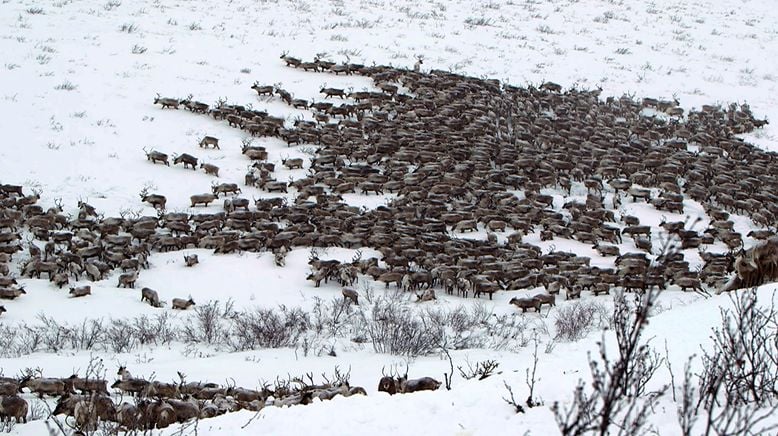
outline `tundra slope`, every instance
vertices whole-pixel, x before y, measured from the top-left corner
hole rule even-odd
[[[511,207],[526,205],[532,210],[534,209],[539,211],[539,215],[543,216],[545,214],[541,211],[547,211],[546,216],[549,212],[554,213],[553,209],[545,209],[552,206],[553,198],[547,198],[548,196],[544,194],[540,194],[536,192],[540,188],[531,188],[528,182],[519,182],[522,184],[528,184],[525,188],[527,199],[535,203],[523,203],[519,202],[515,204],[511,203],[502,204],[502,206]],[[435,72],[428,76],[433,80],[452,81],[463,81],[475,87],[480,86],[486,87],[487,93],[492,92],[497,99],[500,95],[500,92],[499,88],[493,88],[491,83],[487,81],[482,81],[480,82],[474,79],[437,72]],[[603,200],[601,192],[599,196],[588,194],[586,203],[578,207],[584,211],[591,209],[600,220],[608,219],[607,210],[604,210],[602,204]],[[475,294],[483,293],[488,287],[490,295],[493,293],[494,285],[497,283],[489,283],[489,280],[498,280],[501,278],[493,276],[489,277],[484,274],[481,275],[470,277],[472,287]],[[530,88],[528,97],[530,98],[547,98],[553,101],[553,99],[558,97],[562,102],[564,104],[566,98],[575,100],[580,98],[581,93],[568,93],[560,94],[556,92],[550,92],[543,90],[536,95],[531,94],[536,91]],[[404,194],[399,198],[397,202],[382,210],[380,212],[392,214],[391,207],[395,206],[395,204],[402,200],[416,201],[419,207],[430,207],[429,203],[425,204],[423,200],[432,200],[429,198],[409,195],[414,191],[410,191],[401,193]],[[419,282],[414,284],[413,280],[406,280],[410,276],[406,274],[394,274],[397,275],[390,280],[386,280],[389,282],[394,282],[398,284],[398,287],[401,284],[406,287],[419,286]],[[729,154],[733,154],[735,150],[740,153],[759,155],[759,151],[749,147],[745,144],[741,143],[741,147],[737,149],[731,149]],[[124,284],[126,286],[133,286],[138,277],[136,272],[126,275],[126,280],[119,279],[120,284]],[[320,261],[316,259],[312,259],[312,264],[315,264],[317,269],[321,271],[325,264],[329,270],[336,264],[331,261]],[[574,165],[570,168],[567,168],[567,171],[575,170],[577,169],[583,176],[587,176],[587,170],[590,177],[592,172],[596,171],[597,169],[588,168],[585,166],[579,168]],[[389,68],[377,68],[378,72],[377,74],[390,73],[400,75],[405,74],[406,71]],[[491,247],[492,250],[496,250],[499,248],[495,245],[497,241],[495,237],[494,239],[489,239],[482,245],[471,245],[471,247]],[[720,227],[723,229],[727,230],[731,229],[734,224],[731,222],[716,224],[712,223],[714,230]],[[551,225],[561,228],[565,227],[567,223],[563,221],[559,221],[550,225],[540,220],[539,224],[545,227],[551,227]],[[493,183],[491,192],[482,193],[481,195],[492,195],[496,192],[500,192],[500,188],[505,188],[494,182]],[[633,234],[645,233],[650,237],[650,228],[646,229],[639,228],[635,225]],[[633,107],[637,104],[628,99],[621,99],[619,104],[629,107]],[[574,234],[579,231],[572,226],[569,232],[554,232],[562,234],[558,236],[565,237]],[[623,266],[630,269],[625,269],[625,271],[632,271],[640,266],[640,262],[628,265],[625,261]],[[620,172],[631,171],[629,167],[616,167],[615,171],[617,171],[616,176],[621,175]],[[588,286],[591,286],[590,279],[588,283],[583,283],[579,282],[577,289],[574,285],[573,290],[579,290]],[[476,126],[466,126],[468,129],[473,128],[478,129],[483,134],[488,137],[489,133],[483,128]],[[537,180],[531,180],[531,182],[542,186],[546,181],[540,178],[543,175],[539,175]],[[404,225],[409,226],[418,225],[404,217],[403,219],[399,219],[399,222],[407,221]],[[396,266],[401,266],[408,260],[402,260],[398,258],[392,261]],[[528,245],[520,245],[517,247],[508,247],[504,249],[514,249],[519,248],[532,251]],[[635,256],[625,257],[625,258],[636,261],[641,260],[645,262],[645,257]],[[388,264],[392,255],[385,252],[384,255],[384,261]],[[416,255],[417,251],[408,251],[407,254],[403,252],[403,256],[411,256]],[[713,209],[714,213],[717,214],[722,215],[726,213],[725,211],[718,209]],[[512,89],[508,89],[508,92],[523,92],[520,88],[514,88]],[[400,128],[413,129],[413,126],[395,125],[395,127]],[[547,89],[557,89],[557,87],[547,84],[542,88]],[[468,194],[468,190],[472,189],[472,187],[464,184],[465,194]],[[504,171],[508,171],[508,175],[518,175],[510,173],[515,171],[515,169],[511,168]],[[472,110],[477,110],[478,101],[470,103],[474,103]],[[426,278],[426,286],[429,288],[433,284]],[[749,117],[741,118],[744,123],[749,123]],[[715,109],[707,109],[715,113],[719,113],[722,112],[714,108]],[[323,278],[326,282],[327,276],[326,273],[323,277],[319,278],[320,282]],[[649,168],[654,168],[650,166],[646,166],[646,172],[650,174]],[[174,300],[174,306],[178,307],[183,305],[177,304],[177,300]],[[699,147],[712,147],[707,145],[700,143]],[[571,256],[561,253],[562,258],[571,257]],[[360,170],[360,174],[370,174],[370,171],[365,172]],[[431,227],[427,231],[433,232],[438,231]],[[586,265],[588,262],[582,260],[580,265]],[[373,128],[378,128],[382,123],[377,123]],[[345,169],[338,167],[338,171],[347,171]],[[734,128],[740,128],[738,124],[733,124]],[[628,273],[623,278],[625,279],[630,278]],[[681,268],[688,268],[688,265],[684,266],[681,263]],[[414,99],[406,99],[403,101],[408,102]],[[537,225],[533,222],[530,222],[530,226]],[[726,217],[723,217],[720,221],[726,221]],[[769,186],[769,179],[764,182]],[[523,227],[520,222],[516,227]],[[46,271],[51,277],[51,271],[47,270]],[[456,221],[452,223],[452,227],[455,227]],[[482,144],[475,144],[476,147],[484,145]],[[613,196],[619,196],[618,191]],[[422,75],[419,79],[422,79],[426,76]],[[622,110],[620,106],[615,110]],[[607,113],[608,109],[601,109]],[[316,170],[321,169],[318,167],[314,167]],[[664,270],[659,272],[664,275]],[[670,182],[662,182],[668,184],[669,187]],[[445,225],[441,228],[445,231]],[[424,251],[422,250],[420,254],[423,255]],[[611,104],[614,102],[607,102],[607,104]],[[632,174],[627,173],[628,176],[632,176]],[[24,202],[25,207],[29,205]],[[673,262],[677,262],[680,260],[673,260]],[[183,300],[180,300],[185,304],[187,303]],[[748,112],[742,112],[747,115],[748,115]],[[444,262],[442,259],[437,262]],[[716,124],[715,117],[713,123]],[[388,123],[388,119],[383,122]],[[508,134],[512,134],[514,132],[508,132]],[[385,273],[380,275],[383,276],[388,273]],[[645,174],[640,177],[646,177]],[[635,286],[630,284],[629,287]],[[736,106],[733,110],[737,110]],[[613,134],[613,132],[609,132],[609,134]],[[509,142],[504,145],[511,144]],[[560,162],[565,163],[561,159]],[[645,178],[642,180],[650,180]],[[419,276],[423,278],[423,274]],[[681,277],[685,279],[689,277]],[[629,286],[621,284],[625,287]],[[472,90],[467,91],[472,93]],[[638,146],[641,143],[637,142]],[[191,303],[191,298],[188,303]],[[479,182],[478,185],[483,184]],[[289,217],[291,221],[291,214]],[[402,263],[397,264],[398,261]],[[695,139],[698,141],[701,139]],[[708,151],[706,148],[704,151]],[[639,169],[635,171],[641,171]],[[653,203],[652,206],[656,206]],[[636,274],[633,271],[632,274]],[[556,179],[551,180],[556,181]],[[575,262],[580,262],[576,260]]]
[[[7,64],[0,73],[9,90],[0,103],[8,140],[2,150],[6,162],[37,162],[33,165],[7,165],[7,180],[40,182],[48,192],[59,191],[69,206],[86,193],[110,217],[127,204],[135,204],[141,181],[150,180],[177,203],[169,207],[186,208],[191,178],[175,172],[149,176],[145,167],[135,164],[135,153],[140,145],[155,144],[180,153],[192,150],[182,138],[202,128],[200,120],[190,123],[175,110],[137,114],[147,110],[149,94],[135,91],[146,87],[150,77],[170,94],[185,95],[194,90],[211,102],[226,93],[231,100],[244,101],[244,86],[256,78],[271,84],[281,73],[295,82],[293,90],[298,98],[313,98],[322,84],[276,68],[276,56],[262,56],[293,45],[298,56],[310,58],[319,51],[353,50],[358,40],[364,62],[411,64],[402,60],[411,53],[435,51],[437,57],[425,59],[425,66],[507,79],[515,83],[540,83],[550,78],[567,87],[573,83],[600,83],[606,96],[631,92],[670,99],[675,92],[686,108],[716,101],[748,101],[756,112],[775,120],[775,81],[765,59],[775,59],[775,33],[769,29],[777,11],[770,2],[755,2],[734,11],[729,3],[707,2],[700,6],[664,0],[622,11],[607,2],[539,2],[485,7],[473,2],[419,5],[400,1],[373,8],[340,3],[270,2],[226,8],[209,1],[159,6],[148,2],[111,6],[114,2],[83,2],[44,6],[43,14],[26,13],[27,4],[8,2],[11,12],[0,15],[6,33],[0,41]],[[432,434],[467,431],[499,434],[508,428],[529,427],[542,434],[551,417],[536,408],[526,416],[513,416],[495,393],[503,388],[499,379],[490,387],[463,385],[457,393],[469,392],[473,403],[462,408],[444,409],[447,400],[423,397],[392,402],[365,400],[366,421],[330,419],[334,415],[353,416],[347,404],[326,404],[316,411],[288,410],[262,419],[261,431],[287,433],[290,415],[311,432],[329,428],[345,435],[369,428],[385,435],[398,429]],[[671,342],[671,349],[693,349],[708,336],[702,328],[709,305],[695,305],[677,319],[657,319],[657,324],[686,325],[658,337],[684,338],[690,342]],[[288,266],[299,269],[296,274],[260,277],[275,291],[306,287],[294,279],[306,269],[306,253],[291,253]],[[159,290],[177,270],[170,257],[155,255],[160,273],[144,275]],[[181,296],[194,287],[204,294],[225,283],[207,283],[207,276],[189,277],[175,284]],[[211,266],[245,278],[245,259],[224,261],[216,257]],[[645,221],[659,222],[659,216],[642,204],[625,204],[625,208]],[[775,147],[775,122],[753,138],[762,146]],[[263,303],[296,303],[287,292],[263,292]],[[44,292],[29,296],[28,319],[52,296]],[[246,171],[242,160],[227,158],[227,175],[235,180]],[[241,358],[227,359],[240,375],[257,373]],[[349,78],[338,83],[328,77],[330,86],[363,88],[367,83]],[[559,250],[588,250],[573,240],[554,243]],[[577,368],[551,364],[545,380],[558,380],[563,368]],[[322,26],[299,26],[313,16],[333,21]],[[500,357],[522,369],[529,364],[518,355]],[[580,350],[562,345],[553,353],[569,358]],[[383,199],[374,196],[369,202],[346,195],[349,201],[376,207]],[[239,432],[246,420],[241,418],[219,424]],[[567,393],[574,379],[558,382],[566,391],[542,395],[551,399]],[[161,130],[146,129],[150,118],[167,121]],[[733,218],[737,229],[745,235],[752,224]],[[108,312],[123,295],[100,301]],[[121,23],[136,24],[134,33],[117,31]],[[130,54],[132,44],[148,47],[146,54]],[[149,365],[149,372],[165,367],[160,358]],[[75,90],[53,90],[68,81],[74,82]],[[209,62],[202,53],[218,53],[219,62]],[[231,292],[234,286],[222,291],[241,299],[247,292]],[[418,417],[387,422],[386,415]],[[209,182],[204,178],[196,192],[207,192]],[[687,211],[693,213],[703,210],[687,201]],[[10,361],[2,366],[9,371],[22,363]],[[181,353],[167,357],[181,366]],[[246,67],[253,71],[251,79],[238,71]],[[283,355],[285,366],[295,359],[290,353]],[[73,362],[58,362],[64,373]],[[263,355],[269,362],[278,360],[272,353]],[[28,144],[32,147],[11,147],[7,144]],[[230,23],[231,31],[225,33],[223,23]],[[386,358],[371,363],[380,368]],[[270,103],[271,110],[287,111]],[[370,361],[362,354],[353,360]],[[506,41],[515,49],[505,51]],[[486,413],[472,413],[481,406]],[[553,435],[553,423],[545,432]],[[134,293],[125,300],[138,300]]]

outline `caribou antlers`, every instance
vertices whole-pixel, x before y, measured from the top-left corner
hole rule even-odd
[[[417,60],[415,64],[414,65],[413,69],[415,72],[419,72],[420,70],[420,68],[423,63],[423,56],[421,55],[416,55],[415,57]]]

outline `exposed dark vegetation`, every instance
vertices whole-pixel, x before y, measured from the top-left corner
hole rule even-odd
[[[220,350],[231,351],[287,347],[319,355],[329,352],[326,339],[345,338],[368,344],[377,352],[413,357],[437,352],[443,347],[453,350],[477,348],[516,349],[528,344],[531,331],[529,320],[507,316],[494,316],[483,307],[446,309],[428,309],[419,313],[409,309],[409,303],[399,295],[378,297],[374,302],[355,308],[339,298],[328,301],[317,300],[311,312],[286,307],[234,310],[232,303],[211,302],[195,307],[189,323],[178,322],[167,312],[133,318],[105,319],[89,319],[77,324],[61,323],[42,314],[34,321],[10,325],[0,324],[0,357],[17,357],[39,352],[59,352],[67,350],[89,350],[120,353],[131,352],[147,346],[166,346],[176,343],[207,345]]]
[[[649,417],[657,404],[658,399],[667,391],[667,386],[654,387],[650,383],[655,373],[662,367],[663,361],[647,343],[643,336],[651,310],[660,291],[651,290],[640,296],[632,304],[622,293],[615,299],[613,326],[617,342],[616,356],[608,352],[604,341],[599,343],[599,355],[588,358],[592,382],[590,387],[581,380],[575,390],[572,404],[566,407],[554,404],[553,409],[563,435],[615,434],[626,435],[646,434],[650,430]]]
[[[721,325],[713,330],[711,347],[701,349],[703,369],[694,375],[687,364],[681,386],[673,386],[675,399],[678,406],[679,423],[683,435],[748,435],[769,434],[778,430],[778,424],[772,419],[778,411],[778,313],[775,308],[773,295],[769,304],[758,301],[756,290],[751,289],[731,296],[733,307],[721,310]],[[676,390],[680,397],[675,397]]]
[[[565,407],[555,402],[553,409],[563,435],[647,434],[658,430],[649,420],[661,397],[670,391],[678,412],[678,424],[683,435],[747,435],[768,434],[778,427],[772,418],[778,410],[778,319],[772,295],[770,305],[759,304],[755,288],[734,294],[731,298],[734,307],[721,309],[721,324],[713,329],[711,346],[702,346],[701,369],[696,375],[690,368],[695,356],[690,357],[685,368],[681,385],[676,387],[672,365],[657,353],[644,337],[650,311],[659,293],[650,291],[631,303],[622,296],[616,299],[613,322],[617,343],[617,355],[608,354],[603,341],[599,345],[599,356],[589,358],[591,384],[581,381],[575,390],[572,402]],[[670,384],[659,384],[653,377],[665,364],[671,373]],[[519,412],[522,407],[513,402]]]

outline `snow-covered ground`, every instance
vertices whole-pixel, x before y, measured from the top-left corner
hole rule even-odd
[[[523,85],[552,81],[565,87],[602,88],[602,97],[626,94],[677,100],[686,110],[706,104],[748,103],[756,117],[774,121],[745,138],[761,147],[778,151],[778,11],[770,1],[754,0],[740,2],[661,0],[634,2],[595,0],[470,1],[296,0],[214,2],[199,0],[177,2],[98,0],[41,2],[4,0],[0,6],[0,118],[4,140],[0,148],[0,181],[42,189],[41,203],[48,208],[60,197],[68,213],[76,213],[78,200],[87,201],[107,216],[128,212],[155,214],[137,195],[144,188],[166,195],[169,211],[189,211],[189,195],[209,191],[214,178],[202,172],[151,164],[145,159],[144,148],[179,154],[186,152],[219,166],[221,182],[241,182],[249,161],[240,154],[242,132],[214,119],[152,105],[155,96],[196,99],[212,104],[221,99],[258,108],[289,120],[311,115],[251,91],[251,84],[281,84],[298,98],[321,100],[321,86],[370,90],[372,83],[364,77],[306,73],[285,67],[279,57],[285,51],[296,57],[411,67],[423,55],[423,70],[441,69]],[[546,405],[518,415],[502,399],[506,380],[521,399],[526,398],[525,371],[532,363],[531,347],[499,351],[471,350],[452,352],[455,367],[492,358],[500,362],[500,374],[479,382],[454,376],[454,389],[390,397],[375,390],[382,368],[409,363],[411,376],[444,377],[449,359],[437,355],[410,360],[375,353],[363,344],[337,342],[337,356],[303,356],[298,349],[259,350],[239,353],[174,344],[160,347],[141,347],[128,353],[101,353],[111,378],[116,366],[127,364],[135,374],[173,381],[181,370],[192,380],[224,381],[228,376],[247,388],[285,374],[319,373],[350,367],[352,384],[364,386],[370,395],[287,409],[266,409],[257,419],[246,411],[200,422],[198,434],[365,434],[494,435],[523,433],[549,435],[559,431],[548,405],[569,400],[577,380],[588,375],[587,354],[601,337],[597,332],[581,341],[551,345],[555,312],[526,315],[533,327],[543,330],[537,393]],[[181,252],[153,255],[138,284],[159,290],[163,300],[192,296],[200,305],[210,300],[233,301],[237,309],[286,306],[312,309],[316,296],[327,301],[340,295],[340,288],[331,284],[316,288],[306,280],[308,249],[290,252],[286,268],[275,267],[271,254],[212,256],[204,250],[187,250],[201,256],[201,266],[185,269]],[[28,295],[8,304],[0,324],[35,323],[38,313],[73,325],[85,319],[133,317],[161,312],[140,302],[137,290],[117,289],[115,275],[93,285],[92,297],[72,300],[45,281],[25,279]],[[710,328],[718,323],[718,307],[730,302],[724,295],[706,299],[672,289],[661,297],[662,312],[652,319],[649,335],[657,345],[666,342],[675,369],[707,342]],[[87,366],[89,352],[67,351],[0,359],[0,369],[6,375],[39,366],[47,376],[63,376]],[[517,293],[498,293],[493,301],[442,297],[432,304],[439,308],[482,305],[497,315],[520,316],[506,302]],[[305,145],[288,147],[279,139],[258,139],[278,166],[285,157],[310,158]],[[673,403],[666,399],[652,419],[660,435],[678,434]],[[593,264],[608,264],[586,244],[555,240],[554,247],[593,257]],[[642,204],[625,203],[625,211],[655,226],[662,216]],[[391,196],[351,196],[347,202],[370,208],[386,203]],[[221,150],[202,150],[196,144],[205,134],[220,137]],[[12,434],[41,434],[45,427],[40,421],[15,427]],[[329,249],[325,257],[351,260],[354,250]],[[278,180],[302,178],[306,171],[278,169]],[[745,234],[753,223],[735,216],[735,229]],[[700,205],[688,201],[687,214],[701,211]],[[268,195],[246,187],[244,197]],[[769,285],[759,295],[766,300],[773,297]],[[532,234],[525,240],[549,249]],[[190,314],[175,314],[176,322],[186,322]],[[221,211],[220,203],[198,211]],[[668,221],[684,218],[666,213]],[[669,379],[662,371],[656,383]],[[700,262],[690,250],[688,260]]]

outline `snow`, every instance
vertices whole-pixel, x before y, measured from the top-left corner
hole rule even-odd
[[[311,113],[291,109],[276,98],[258,97],[250,85],[280,83],[298,98],[322,100],[320,86],[371,89],[368,78],[307,73],[282,66],[281,52],[305,59],[321,54],[330,60],[412,66],[416,55],[424,56],[423,70],[442,69],[524,85],[551,80],[567,88],[603,88],[602,98],[625,94],[677,100],[686,110],[706,104],[748,103],[756,116],[773,122],[744,138],[765,149],[778,150],[778,11],[770,1],[756,0],[740,2],[657,0],[650,2],[543,0],[511,2],[488,1],[278,0],[218,2],[195,0],[180,2],[95,0],[40,2],[7,0],[0,4],[0,114],[4,142],[0,146],[1,182],[41,188],[44,208],[61,197],[68,213],[76,213],[78,200],[87,201],[108,217],[124,212],[156,214],[137,194],[145,187],[168,198],[168,210],[190,212],[189,195],[210,191],[212,182],[241,182],[250,161],[239,153],[243,133],[221,121],[152,105],[154,96],[182,98],[190,94],[209,105],[222,98],[285,117],[288,124]],[[228,376],[247,388],[289,374],[330,372],[336,366],[352,369],[352,384],[366,387],[368,397],[337,398],[320,404],[266,410],[252,421],[253,413],[241,412],[199,422],[198,434],[413,434],[446,435],[559,434],[549,405],[568,400],[578,379],[588,377],[587,352],[595,349],[600,332],[574,343],[556,343],[543,352],[553,333],[554,312],[526,315],[537,329],[549,331],[542,338],[537,395],[546,405],[517,415],[504,401],[503,380],[513,386],[518,399],[526,399],[525,370],[533,363],[530,345],[519,351],[468,350],[452,352],[455,367],[487,359],[499,360],[501,373],[481,382],[454,377],[453,389],[390,397],[375,390],[382,368],[409,364],[411,377],[429,375],[441,380],[450,365],[443,355],[410,360],[375,353],[368,347],[338,342],[338,357],[301,355],[300,350],[280,349],[234,353],[179,344],[141,348],[130,353],[100,353],[112,378],[115,366],[127,364],[134,374],[174,381],[180,369],[192,380],[224,381]],[[209,249],[153,254],[150,269],[142,273],[136,289],[116,289],[116,274],[92,285],[92,297],[72,299],[43,280],[24,279],[29,294],[8,304],[0,324],[34,323],[39,313],[72,325],[88,319],[130,318],[165,311],[140,302],[140,287],[157,289],[162,300],[191,296],[197,303],[233,301],[237,309],[286,306],[310,309],[316,297],[326,301],[340,296],[340,288],[331,284],[316,288],[307,280],[309,250],[292,250],[283,269],[274,265],[271,254],[211,255]],[[660,350],[666,343],[673,368],[682,368],[688,356],[705,346],[727,296],[702,297],[672,289],[663,295],[647,335]],[[86,367],[91,355],[78,350],[0,359],[3,374],[16,374],[26,367],[40,367],[48,376],[63,376]],[[144,156],[144,148],[179,154],[186,152],[220,167],[220,179],[177,166],[152,165]],[[302,156],[308,166],[310,146],[288,146],[278,139],[256,139],[253,144],[266,146],[280,181],[303,177],[306,170],[285,170],[281,158]],[[687,198],[683,215],[658,212],[644,203],[625,202],[620,213],[639,216],[645,225],[703,216],[702,229],[708,223],[699,204]],[[540,289],[497,293],[492,301],[440,296],[436,307],[482,304],[499,316],[515,312],[506,302],[519,293],[536,293]],[[610,266],[613,259],[599,257],[590,246],[566,239],[540,243],[538,233],[524,239],[541,247],[591,256],[593,265]],[[673,403],[664,398],[652,421],[662,435],[678,434]],[[370,209],[389,202],[395,195],[343,195],[349,204]],[[205,134],[220,138],[221,150],[203,150],[196,145]],[[42,434],[43,422],[15,426],[11,434]],[[323,257],[351,260],[355,250],[328,249]],[[745,217],[733,216],[736,230],[744,234],[754,225]],[[199,254],[201,265],[186,269],[182,254]],[[760,290],[761,301],[771,300],[775,285]],[[245,187],[243,198],[272,196]],[[693,268],[701,263],[695,250],[685,250]],[[187,323],[192,313],[174,313],[175,322]],[[625,238],[621,251],[635,250],[630,238]],[[197,212],[222,210],[219,201]],[[486,238],[485,230],[457,237]],[[585,195],[583,186],[575,186],[572,199]],[[656,379],[663,384],[670,377],[663,371]],[[364,258],[378,254],[362,249]],[[712,251],[726,250],[720,243]]]

